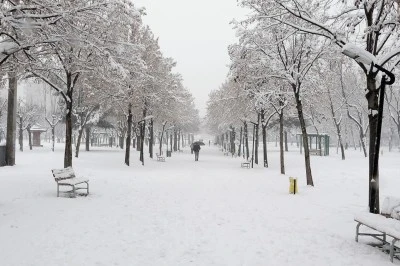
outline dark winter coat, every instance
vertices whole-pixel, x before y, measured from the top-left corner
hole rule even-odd
[[[197,152],[200,151],[201,147],[200,149],[200,145],[195,144],[194,146],[193,144],[193,151]]]

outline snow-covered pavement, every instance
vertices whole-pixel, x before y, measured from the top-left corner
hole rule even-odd
[[[354,213],[366,209],[368,188],[367,177],[368,162],[359,151],[348,151],[347,160],[343,162],[335,153],[328,157],[311,157],[315,188],[305,186],[304,160],[294,146],[288,146],[292,151],[286,154],[287,175],[279,175],[278,152],[271,144],[270,168],[266,169],[260,166],[250,169],[240,169],[241,158],[225,157],[216,147],[202,146],[198,163],[187,149],[182,153],[175,153],[163,163],[147,158],[144,167],[139,164],[137,151],[133,152],[132,166],[128,167],[123,164],[124,152],[118,149],[99,148],[89,152],[82,151],[79,159],[74,160],[75,173],[90,177],[90,193],[89,197],[67,198],[56,198],[56,185],[49,169],[62,167],[63,153],[61,145],[54,154],[47,148],[17,153],[17,167],[0,167],[0,266],[47,265],[215,265],[351,265],[376,266],[393,265],[386,254],[365,244],[372,239],[361,238],[359,243],[354,242],[355,230]],[[398,195],[400,184],[399,152],[381,155],[381,200],[386,195]],[[299,177],[299,195],[288,195],[288,176]],[[394,265],[400,265],[397,259]]]

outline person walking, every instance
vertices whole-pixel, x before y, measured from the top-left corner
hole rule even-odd
[[[198,161],[199,155],[199,153],[200,149],[201,149],[199,144],[194,144],[193,146],[193,150],[195,154],[195,161]]]

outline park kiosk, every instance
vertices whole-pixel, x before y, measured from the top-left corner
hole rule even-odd
[[[35,124],[37,125],[32,126],[29,131],[32,135],[32,146],[35,147],[43,147],[43,145],[41,143],[41,133],[45,132],[48,130],[44,128],[43,128],[39,125]]]
[[[324,133],[320,134],[312,133],[308,133],[310,134],[307,134],[310,153],[310,155],[323,156],[329,156],[329,151],[330,137],[329,135]],[[302,134],[297,134],[298,141],[300,142],[300,153],[304,152],[303,151],[303,139]]]

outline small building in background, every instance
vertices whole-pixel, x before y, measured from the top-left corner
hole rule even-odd
[[[329,154],[330,138],[328,134],[322,133],[323,134],[308,133],[307,136],[308,136],[308,140],[310,155],[323,156],[329,156]],[[299,139],[300,143],[300,153],[302,153],[303,147],[303,141],[302,134],[297,134],[297,138]]]
[[[46,132],[47,130],[39,125],[35,125],[30,128],[30,131],[32,135],[32,146],[35,147],[41,147],[44,145],[41,145],[41,133]]]

